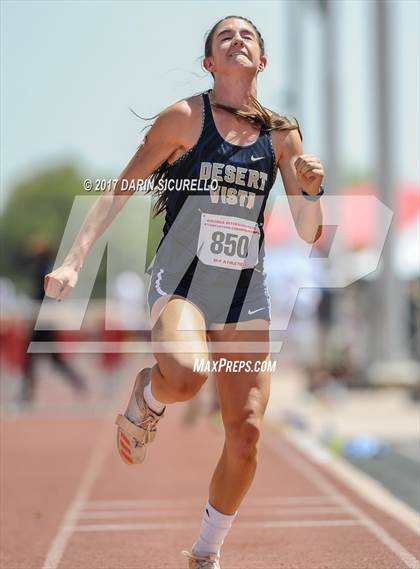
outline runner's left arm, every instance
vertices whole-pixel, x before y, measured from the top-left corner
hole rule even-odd
[[[322,211],[319,198],[316,202],[303,198],[302,190],[311,195],[316,195],[319,191],[324,175],[323,167],[318,157],[304,154],[302,142],[297,130],[290,131],[273,131],[277,136],[276,145],[279,150],[279,157],[277,161],[277,165],[280,171],[293,219],[299,236],[308,243],[314,243],[322,235]]]

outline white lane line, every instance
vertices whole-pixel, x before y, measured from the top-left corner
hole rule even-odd
[[[134,531],[142,531],[165,530],[169,529],[173,530],[178,529],[193,528],[197,528],[197,523],[189,522],[176,522],[172,523],[140,523],[100,524],[93,524],[79,525],[74,528],[74,531],[81,532],[95,532]]]
[[[351,511],[358,521],[362,524],[386,547],[402,562],[410,569],[420,569],[420,562],[401,544],[394,538],[380,525],[353,503],[345,495],[338,496],[338,489],[319,471],[306,459],[301,458],[296,451],[292,453],[285,445],[266,436],[264,441],[265,445],[287,462],[293,466],[301,475],[313,484],[324,494],[335,495],[339,504]]]
[[[120,510],[81,511],[79,515],[79,519],[110,519],[132,518],[165,517],[190,517],[194,510],[184,510],[174,509],[172,510]],[[348,511],[342,506],[330,507],[315,507],[305,508],[265,508],[251,509],[241,508],[241,518],[249,516],[285,516],[320,515],[344,514]]]
[[[322,520],[282,521],[252,522],[246,522],[238,523],[238,526],[246,528],[259,528],[263,527],[268,528],[289,528],[312,527],[332,527],[355,526],[364,525],[357,520],[339,519],[337,520]]]
[[[118,509],[159,508],[173,508],[177,509],[183,506],[190,507],[197,505],[202,506],[204,501],[200,498],[182,499],[175,500],[171,499],[165,500],[157,499],[123,500],[91,501],[85,503],[84,508],[97,510],[102,509]],[[335,505],[337,496],[311,496],[285,497],[273,496],[275,497],[253,498],[246,498],[241,505],[241,509],[248,507],[294,505],[308,506],[313,504],[316,505]]]
[[[308,506],[313,504],[320,505],[335,504],[335,496],[299,496],[297,497],[282,497],[250,498],[245,498],[244,502],[241,504],[241,508],[248,506],[259,506],[263,505],[268,506],[297,505]]]
[[[76,527],[77,520],[84,507],[88,496],[96,479],[100,472],[114,440],[110,431],[113,426],[110,416],[108,416],[97,426],[98,430],[101,434],[93,444],[94,450],[89,461],[77,488],[73,499],[64,515],[63,519],[49,549],[44,563],[41,569],[57,569],[60,563],[68,542]]]
[[[89,524],[72,527],[72,531],[83,532],[104,532],[127,531],[154,531],[168,529],[176,529],[197,528],[197,523],[178,522],[176,523],[156,523],[114,524]],[[251,529],[260,528],[287,528],[326,527],[328,528],[335,527],[358,526],[365,525],[356,520],[306,520],[304,521],[283,521],[251,522],[237,522],[234,527]]]

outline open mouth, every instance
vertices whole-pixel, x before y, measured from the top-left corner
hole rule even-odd
[[[246,53],[237,51],[238,52],[234,52],[229,55],[229,57],[232,57],[240,55],[244,56],[248,58],[247,54]]]

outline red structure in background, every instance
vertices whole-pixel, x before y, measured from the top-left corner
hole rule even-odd
[[[28,326],[26,322],[22,320],[17,320],[16,319],[3,321],[0,328],[0,356],[1,364],[9,373],[19,375],[23,373],[26,352],[28,344]]]
[[[351,199],[361,196],[374,196],[381,199],[374,186],[366,184],[343,188],[340,196],[346,197],[340,206],[341,235],[344,247],[351,251],[372,248],[375,244],[378,224],[377,213],[373,202],[368,202],[362,213],[360,209],[360,205],[356,199]],[[396,199],[396,208],[394,220],[398,232],[400,232],[411,224],[420,221],[420,186],[413,183],[404,183],[397,186]],[[269,220],[265,234],[267,246],[276,246],[284,244],[293,237],[294,229],[289,208],[283,207],[267,214],[267,221]],[[326,244],[323,239],[324,235],[314,246],[321,247]],[[323,202],[323,208],[328,207],[327,202]],[[274,220],[269,216],[275,215]]]

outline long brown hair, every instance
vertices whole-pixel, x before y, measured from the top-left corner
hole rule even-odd
[[[241,110],[222,104],[212,102],[212,106],[224,110],[247,120],[252,124],[259,127],[264,130],[297,130],[302,141],[303,139],[299,123],[294,116],[292,120],[285,116],[279,114],[263,106],[255,97],[251,95],[249,109],[247,110]],[[213,40],[217,27],[223,22],[228,19],[240,19],[250,24],[254,30],[256,34],[260,49],[261,55],[265,55],[265,47],[264,40],[260,32],[252,21],[242,16],[231,15],[221,19],[208,31],[205,37],[204,58],[212,56],[212,48]],[[160,181],[165,178],[169,164],[165,162],[154,171],[148,179],[150,191],[153,192],[157,188]],[[165,211],[168,197],[168,190],[159,193],[159,196],[153,208],[154,213],[154,217]]]

